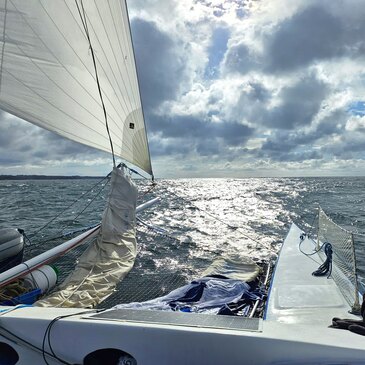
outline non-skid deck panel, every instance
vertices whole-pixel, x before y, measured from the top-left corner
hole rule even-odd
[[[172,312],[145,310],[120,309],[105,311],[86,318],[97,319],[133,322],[170,325],[205,328],[228,329],[233,330],[262,332],[262,320],[258,318],[249,318],[237,316],[211,315],[207,314],[189,313]]]
[[[301,242],[300,237],[302,231],[294,224],[293,224],[286,238],[280,253],[271,284],[267,305],[266,320],[276,321],[293,324],[302,324],[328,326],[332,323],[332,317],[347,318],[358,318],[349,313],[350,307],[332,277],[323,276],[319,277],[311,275],[323,263],[323,259],[317,254],[311,256],[307,256],[303,253],[313,254],[315,247],[315,242],[307,238]]]

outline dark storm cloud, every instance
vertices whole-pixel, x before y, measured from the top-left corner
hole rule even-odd
[[[184,139],[180,139],[164,140],[160,138],[150,138],[149,144],[150,152],[153,158],[160,156],[183,155],[183,156],[187,155],[191,152],[191,148],[190,144],[185,141]]]
[[[152,131],[160,132],[163,137],[176,138],[186,137],[206,139],[217,138],[221,138],[229,145],[237,145],[244,142],[252,135],[253,129],[245,125],[235,122],[213,122],[196,117],[190,116],[163,117],[155,116],[152,123]]]
[[[282,161],[294,161],[301,159],[317,159],[327,155],[331,155],[336,150],[336,156],[340,156],[340,149],[345,148],[343,143],[341,148],[335,148],[321,147],[321,140],[327,141],[329,137],[340,136],[344,133],[344,128],[348,115],[342,110],[336,110],[328,116],[322,119],[315,128],[308,131],[299,130],[295,131],[291,131],[279,130],[267,139],[263,144],[260,150],[255,150],[260,157],[268,157],[273,160]],[[319,147],[314,150],[313,147],[314,142]]]
[[[155,23],[136,18],[131,23],[138,72],[140,84],[142,101],[146,112],[148,113],[164,101],[174,99],[178,92],[180,83],[184,80],[185,74],[184,75],[185,62],[177,51],[179,46],[168,34],[160,31]]]
[[[155,116],[151,122],[152,130],[161,140],[160,143],[154,142],[151,148],[151,153],[161,154],[161,150],[169,154],[186,154],[194,151],[204,156],[216,154],[230,147],[234,147],[244,145],[248,139],[253,134],[254,130],[248,126],[235,122],[213,122],[195,117],[185,116],[167,117],[159,116]],[[161,142],[168,140],[168,142]]]
[[[265,102],[269,100],[271,96],[269,91],[265,88],[265,86],[257,82],[253,81],[249,83],[250,89],[248,93],[248,98],[250,101],[254,101]]]
[[[267,69],[269,72],[278,71],[285,71],[292,70],[307,65],[316,60],[331,58],[342,54],[342,48],[344,30],[340,19],[335,17],[322,7],[317,5],[306,9],[301,12],[297,13],[291,18],[281,23],[277,31],[267,41],[268,64]]]
[[[276,31],[267,36],[265,47],[266,51],[264,57],[266,64],[266,71],[270,72],[281,72],[294,71],[302,67],[305,67],[317,61],[330,60],[340,57],[356,57],[364,54],[365,46],[365,24],[362,16],[357,16],[356,12],[359,11],[364,15],[364,8],[354,6],[352,13],[348,17],[343,14],[341,10],[343,4],[338,2],[336,7],[331,7],[331,3],[322,2],[308,7],[296,13],[290,18],[283,21],[278,27]],[[348,8],[344,7],[343,10],[347,10],[352,8],[351,3],[347,2]],[[336,4],[335,0],[332,5]]]
[[[228,50],[226,54],[224,65],[226,71],[234,73],[235,72],[239,73],[244,74],[251,70],[257,66],[248,46],[243,43],[237,45],[231,46]]]
[[[353,133],[344,135],[338,140],[330,144],[328,144],[322,148],[322,152],[339,158],[348,159],[365,159],[365,139],[362,133]]]
[[[88,147],[65,139],[57,135],[32,125],[29,123],[21,121],[15,118],[5,118],[3,113],[0,120],[1,129],[0,138],[0,165],[5,166],[12,166],[20,164],[41,164],[45,161],[60,161],[70,158],[90,159],[95,158],[102,157],[106,154]]]
[[[310,125],[318,112],[324,99],[328,93],[328,88],[326,84],[321,81],[316,79],[314,75],[310,75],[301,79],[294,85],[283,89],[279,96],[282,101],[280,105],[271,109],[269,109],[262,113],[261,120],[262,124],[275,129],[291,129]]]

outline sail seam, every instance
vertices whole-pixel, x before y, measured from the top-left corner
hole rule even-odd
[[[92,58],[94,66],[95,73],[98,89],[102,105],[104,114],[106,127],[108,135],[110,142],[111,149],[113,161],[113,166],[115,167],[116,165],[114,151],[113,144],[110,133],[108,123],[106,110],[105,105],[103,99],[102,92],[98,75],[97,67],[93,48],[91,42],[86,19],[86,15],[82,0],[80,0],[80,2],[84,18],[83,22],[82,16],[77,0],[75,0],[80,16],[81,20],[82,20],[89,44]]]
[[[2,50],[1,54],[2,54],[1,58],[0,73],[0,94],[1,92],[2,81],[3,67],[4,54],[5,48],[6,36],[5,32],[6,28],[7,10],[7,0],[5,0],[4,14],[4,18],[3,35],[3,39]]]
[[[101,16],[99,9],[96,2],[94,1],[95,7],[97,11],[102,25],[106,36],[116,64],[119,72],[119,75],[122,75],[117,58],[116,57],[113,47],[112,47],[108,32],[107,33],[106,28],[102,17]],[[127,90],[127,87],[124,81],[124,77],[121,77],[122,82],[124,86],[124,89]],[[137,124],[138,124],[136,119],[135,121],[134,113],[133,115],[132,113],[132,117],[136,125]],[[132,104],[128,94],[127,92],[127,96],[129,104]],[[132,84],[129,82],[130,87],[133,89]],[[115,78],[116,80],[116,78],[113,71],[112,71]],[[129,78],[129,74],[127,71],[127,75]],[[93,28],[92,26],[92,28],[95,34],[95,32]],[[123,51],[122,55],[124,59]],[[123,98],[124,100],[124,95]]]
[[[93,26],[92,22],[90,22],[90,26],[93,32],[93,34],[106,60],[114,80],[116,85],[120,85],[119,84],[117,78],[117,77],[111,64],[105,52],[105,50],[102,44],[99,39],[98,35]],[[120,87],[118,86],[118,89],[119,93],[115,90],[114,86],[112,86],[115,94],[120,104],[123,108],[122,103],[120,96],[121,94],[125,107],[126,107],[127,115],[132,115],[133,111],[133,109],[130,110],[128,107],[128,104]],[[110,85],[113,85],[102,64],[96,54],[95,57],[99,62],[99,65],[108,81]],[[102,23],[104,30],[104,31],[107,36],[107,33],[104,24]],[[121,134],[123,132],[115,122],[116,127],[120,130]],[[127,87],[123,88],[127,91]],[[101,17],[99,12],[99,17]]]
[[[74,77],[70,71],[59,59],[52,51],[43,40],[35,31],[24,16],[19,11],[13,3],[12,4],[17,11],[22,17],[32,31],[35,36],[41,41],[44,46],[50,53],[58,62],[62,67],[80,86],[95,102],[99,102],[94,97],[79,81],[76,77]],[[71,45],[67,40],[64,35],[59,29],[56,24],[47,11],[44,7],[42,3],[39,3],[48,17],[52,22],[57,30],[68,45],[72,50],[77,57],[77,54]],[[95,76],[89,71],[87,67],[82,61],[79,56],[78,58],[81,63],[92,77],[95,81]],[[108,97],[107,97],[114,110],[117,115],[118,112],[113,105]],[[105,123],[93,114],[89,113],[94,117],[103,124]],[[87,108],[78,103],[82,108],[89,112]],[[67,95],[68,95],[62,88],[61,90]],[[110,118],[115,122],[113,118],[109,115]],[[121,106],[124,112],[125,111],[122,105]],[[30,59],[30,56],[25,55]],[[44,73],[41,69],[40,72]],[[115,91],[112,85],[111,85],[114,91]],[[126,114],[129,112],[128,109]]]
[[[20,46],[14,42],[15,45],[23,55],[29,59],[35,67],[53,83],[60,90],[78,105],[97,120],[103,125],[104,125],[103,121],[93,114],[85,107],[83,106],[64,90],[51,78],[46,74],[32,58],[28,56]],[[29,24],[24,18],[22,15],[23,19],[27,22],[27,24],[29,27],[42,43],[43,43],[42,39],[35,33],[33,29]],[[14,2],[10,1],[18,13],[21,14],[17,8],[13,3]],[[86,124],[84,124],[73,118],[71,119],[73,119],[86,127],[90,129]],[[36,95],[41,96],[35,92],[32,88],[28,87],[31,91],[32,90]],[[99,135],[104,137],[104,135],[98,132],[97,132]],[[123,141],[119,138],[121,145]],[[132,148],[130,148],[130,152],[132,153]],[[67,115],[71,117],[69,114],[65,113]],[[92,130],[96,132],[96,130],[92,129],[90,130]],[[47,100],[44,97],[43,100]],[[11,74],[9,71],[7,73]],[[15,79],[14,75],[12,75]],[[24,83],[21,84],[25,85]],[[49,104],[53,105],[52,103]],[[53,56],[52,52],[51,53]]]

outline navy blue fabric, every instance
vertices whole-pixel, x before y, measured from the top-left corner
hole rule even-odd
[[[165,296],[141,303],[136,303],[122,304],[115,307],[115,309],[121,308],[140,309],[163,310],[217,314],[226,315],[247,314],[255,301],[261,299],[265,296],[265,291],[254,285],[250,285],[242,281],[233,279],[225,278],[221,277],[205,277],[193,281],[189,284],[179,288],[171,292]]]

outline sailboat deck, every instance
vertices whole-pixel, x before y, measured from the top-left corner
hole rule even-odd
[[[124,309],[105,311],[88,317],[88,318],[106,320],[155,324],[165,325],[168,324],[178,326],[208,328],[262,332],[262,319],[258,318],[247,318],[240,316],[222,316],[193,313],[168,312],[164,311],[139,310]]]
[[[267,306],[266,319],[291,324],[331,325],[333,317],[348,318],[359,318],[349,313],[350,308],[333,279],[327,276],[317,277],[313,276],[312,272],[316,270],[323,262],[320,256],[316,254],[310,257],[303,254],[299,248],[301,230],[294,224],[293,224],[286,238],[280,253],[272,282]],[[315,244],[311,239],[306,238],[301,245],[301,249],[306,253],[313,253]]]

